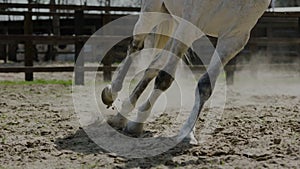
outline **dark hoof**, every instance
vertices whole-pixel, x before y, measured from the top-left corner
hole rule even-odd
[[[111,107],[114,101],[111,90],[111,85],[109,85],[107,86],[103,89],[101,94],[102,102],[109,107]]]
[[[116,129],[121,130],[125,128],[128,120],[124,116],[119,113],[118,114],[108,119],[107,122],[110,126]]]
[[[144,123],[140,123],[131,121],[129,122],[128,122],[125,129],[124,128],[124,132],[125,132],[130,135],[133,136],[139,137],[140,136],[144,133],[143,132]]]

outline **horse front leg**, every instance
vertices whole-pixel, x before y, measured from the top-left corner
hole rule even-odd
[[[134,28],[133,35],[133,39],[128,48],[127,56],[125,60],[121,66],[117,74],[115,79],[113,80],[111,85],[106,86],[103,90],[101,95],[103,103],[109,107],[111,106],[118,95],[118,93],[122,88],[124,79],[134,58],[134,54],[139,51],[143,48],[145,39],[148,34],[153,30],[153,28],[166,19],[158,15],[154,15],[148,14],[146,13],[149,12],[158,12],[162,11],[162,8],[163,4],[161,0],[156,0],[154,1],[142,1],[141,9],[141,13],[137,22]]]
[[[115,116],[107,121],[110,125],[120,129],[125,127],[127,122],[126,115],[134,109],[137,100],[152,79],[157,76],[160,68],[166,63],[167,57],[161,55],[156,52],[153,52],[153,56],[157,55],[156,56],[149,66],[149,68],[145,71],[144,76],[140,83],[138,84],[136,89],[130,97],[122,103],[121,109],[116,116]],[[112,85],[106,87],[102,94],[103,101],[107,97],[106,104],[111,105],[117,96],[118,91],[122,90],[122,84],[130,65],[134,59],[135,55],[130,55],[130,53],[134,53],[140,50],[143,44],[141,42],[147,37],[140,35],[135,37],[132,43],[133,47],[129,47],[128,54],[128,58],[126,58],[125,62],[119,71],[116,79],[112,83]],[[156,49],[160,49],[164,48],[169,38],[165,35],[171,35],[173,20],[168,21],[171,18],[165,18],[168,22],[162,22],[157,28],[158,33],[162,34],[155,34],[154,38],[155,40],[151,39],[146,45],[150,45],[144,47],[148,48],[147,47]],[[166,27],[170,29],[161,29]],[[160,21],[156,22],[160,24]],[[141,46],[138,49],[137,46]],[[150,55],[149,58],[153,58]],[[159,19],[164,19],[163,17]]]
[[[121,107],[118,111],[117,115],[107,121],[110,125],[120,129],[125,127],[127,122],[127,118],[126,117],[134,108],[139,98],[142,94],[148,85],[158,74],[159,70],[165,63],[166,58],[161,56],[163,56],[160,52],[151,63],[147,69],[146,69],[142,78],[132,92],[128,98],[123,101]]]
[[[134,36],[134,37],[128,48],[127,55],[124,62],[123,63],[117,73],[116,78],[112,81],[111,85],[106,86],[103,90],[101,95],[103,103],[109,107],[112,106],[113,102],[114,102],[118,95],[118,92],[121,91],[125,77],[135,57],[135,53],[139,51],[143,48],[143,44],[145,39],[147,35],[143,34],[142,35],[138,35]],[[126,126],[127,122],[127,118],[122,115],[122,114],[118,113],[106,122],[117,129],[122,129]],[[125,105],[123,102],[123,107],[125,107]],[[124,112],[125,108],[123,108]]]
[[[112,105],[114,101],[117,97],[118,96],[118,92],[122,89],[123,83],[123,82],[133,60],[136,55],[134,54],[139,51],[143,48],[144,41],[147,35],[145,34],[141,34],[143,35],[138,35],[134,36],[132,41],[128,47],[127,55],[123,63],[120,67],[120,68],[117,72],[116,78],[112,81],[111,85],[106,86],[103,90],[101,95],[103,103],[109,107],[112,106]]]
[[[162,67],[164,62],[164,58],[161,58],[158,53],[156,57],[149,67],[145,72],[143,79],[141,81],[144,83],[139,83],[140,89],[135,91],[130,97],[130,99],[123,101],[121,109],[119,113],[115,116],[107,121],[112,126],[116,128],[121,129],[125,127],[127,122],[126,114],[132,111],[139,96],[135,95],[137,94],[141,94],[147,86],[150,81],[157,75],[158,69]],[[140,50],[142,48],[136,48],[136,46],[142,46],[141,42],[147,37],[140,35],[135,37],[128,50],[128,56],[118,72],[116,77],[112,84],[105,87],[102,93],[102,100],[106,105],[111,106],[114,101],[117,97],[117,93],[122,89],[122,84],[126,75],[131,64],[134,59],[135,55],[129,53],[134,53]],[[157,41],[161,41],[162,35],[155,35],[156,41],[149,41],[148,45],[151,48],[157,48]],[[156,54],[154,51],[154,55]]]

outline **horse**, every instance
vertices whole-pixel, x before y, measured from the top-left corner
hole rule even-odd
[[[123,101],[120,111],[112,118],[107,121],[111,126],[122,129],[126,132],[132,134],[139,136],[143,131],[144,123],[148,117],[153,104],[161,94],[169,88],[174,80],[173,76],[179,61],[177,58],[182,58],[194,41],[206,35],[218,38],[216,47],[206,71],[199,80],[196,87],[194,105],[188,118],[180,130],[179,135],[183,136],[183,140],[191,144],[198,144],[197,139],[195,137],[195,124],[205,103],[211,96],[215,86],[216,81],[222,68],[244,48],[249,39],[251,31],[270,4],[272,0],[172,0],[143,0],[141,6],[141,12],[138,20],[134,28],[133,38],[128,47],[127,57],[117,73],[111,84],[106,86],[102,91],[101,97],[104,104],[108,106],[112,105],[121,90],[124,79],[133,59],[131,55],[143,49],[145,40],[147,35],[142,32],[150,32],[154,29],[159,30],[161,34],[156,34],[156,38],[152,42],[153,48],[160,48],[167,52],[158,52],[148,68],[144,72],[143,76],[127,99]],[[135,108],[137,101],[148,85],[155,77],[154,88],[145,103],[138,107],[138,113],[135,121],[129,121],[125,116]],[[143,13],[151,13],[156,12],[170,15],[168,19],[162,22],[159,15],[153,15],[151,18]],[[184,22],[177,22],[176,17],[182,18]],[[176,38],[171,38],[161,35],[166,34]],[[196,32],[195,28],[200,29],[203,33]],[[161,69],[153,69],[150,67],[164,67]],[[175,59],[170,55],[176,55]]]

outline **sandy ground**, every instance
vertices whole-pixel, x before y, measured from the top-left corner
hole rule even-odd
[[[0,168],[296,168],[300,168],[300,91],[299,87],[300,81],[300,72],[283,72],[279,71],[259,73],[254,78],[249,71],[244,71],[237,74],[235,84],[228,89],[226,105],[221,121],[206,142],[197,146],[178,145],[167,152],[157,156],[141,159],[128,159],[119,157],[100,148],[92,141],[82,129],[79,123],[73,107],[71,86],[57,85],[0,85]],[[146,132],[161,132],[168,116],[167,115],[147,125]],[[42,74],[36,74],[36,78],[51,79],[71,79],[73,75],[69,73],[59,74]],[[203,127],[207,115],[214,113],[213,109],[205,108],[197,124],[198,130]],[[0,80],[23,80],[23,74],[0,74]],[[198,132],[197,137],[202,137]]]

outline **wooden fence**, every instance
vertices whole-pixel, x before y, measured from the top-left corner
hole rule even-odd
[[[37,44],[49,44],[53,45],[62,44],[75,44],[75,61],[77,60],[77,66],[82,66],[83,68],[75,72],[75,80],[76,84],[80,85],[84,84],[84,72],[95,70],[95,68],[84,66],[84,61],[78,61],[79,52],[80,52],[85,42],[89,39],[89,35],[85,35],[84,28],[82,25],[85,25],[85,18],[90,17],[101,18],[102,26],[114,19],[124,15],[116,15],[112,13],[125,12],[123,13],[137,12],[139,8],[108,7],[88,6],[66,5],[52,5],[30,4],[12,4],[0,3],[1,9],[8,9],[12,8],[27,9],[23,12],[19,11],[10,11],[4,10],[0,11],[0,15],[13,16],[23,16],[24,20],[23,24],[24,32],[23,34],[4,34],[0,35],[0,45],[17,44],[21,43],[25,45],[25,51],[24,66],[20,67],[0,67],[0,73],[15,72],[25,72],[25,80],[32,81],[34,72],[69,72],[74,71],[74,67],[42,67],[34,66],[33,50],[33,46]],[[300,12],[266,12],[252,32],[252,36],[246,48],[241,54],[254,53],[258,50],[264,49],[271,58],[272,54],[272,47],[279,45],[288,46],[296,46],[296,56],[299,57],[300,41]],[[33,35],[34,32],[32,16],[47,16],[72,17],[73,23],[74,36],[69,35],[51,36],[45,36]],[[104,80],[110,80],[112,72],[117,68],[112,66],[111,59],[107,59],[109,60],[104,62],[104,65],[98,68],[98,71],[104,71]],[[228,81],[232,82],[235,68],[236,68],[234,60],[231,65],[226,68],[226,71],[228,75]],[[49,9],[49,11],[69,11],[67,12],[33,12],[33,9]],[[286,30],[286,34],[278,37],[278,30]],[[191,69],[204,69],[204,66],[196,66]],[[107,40],[120,37],[100,37],[103,38],[107,38]],[[97,11],[98,13],[90,14],[89,11]]]

